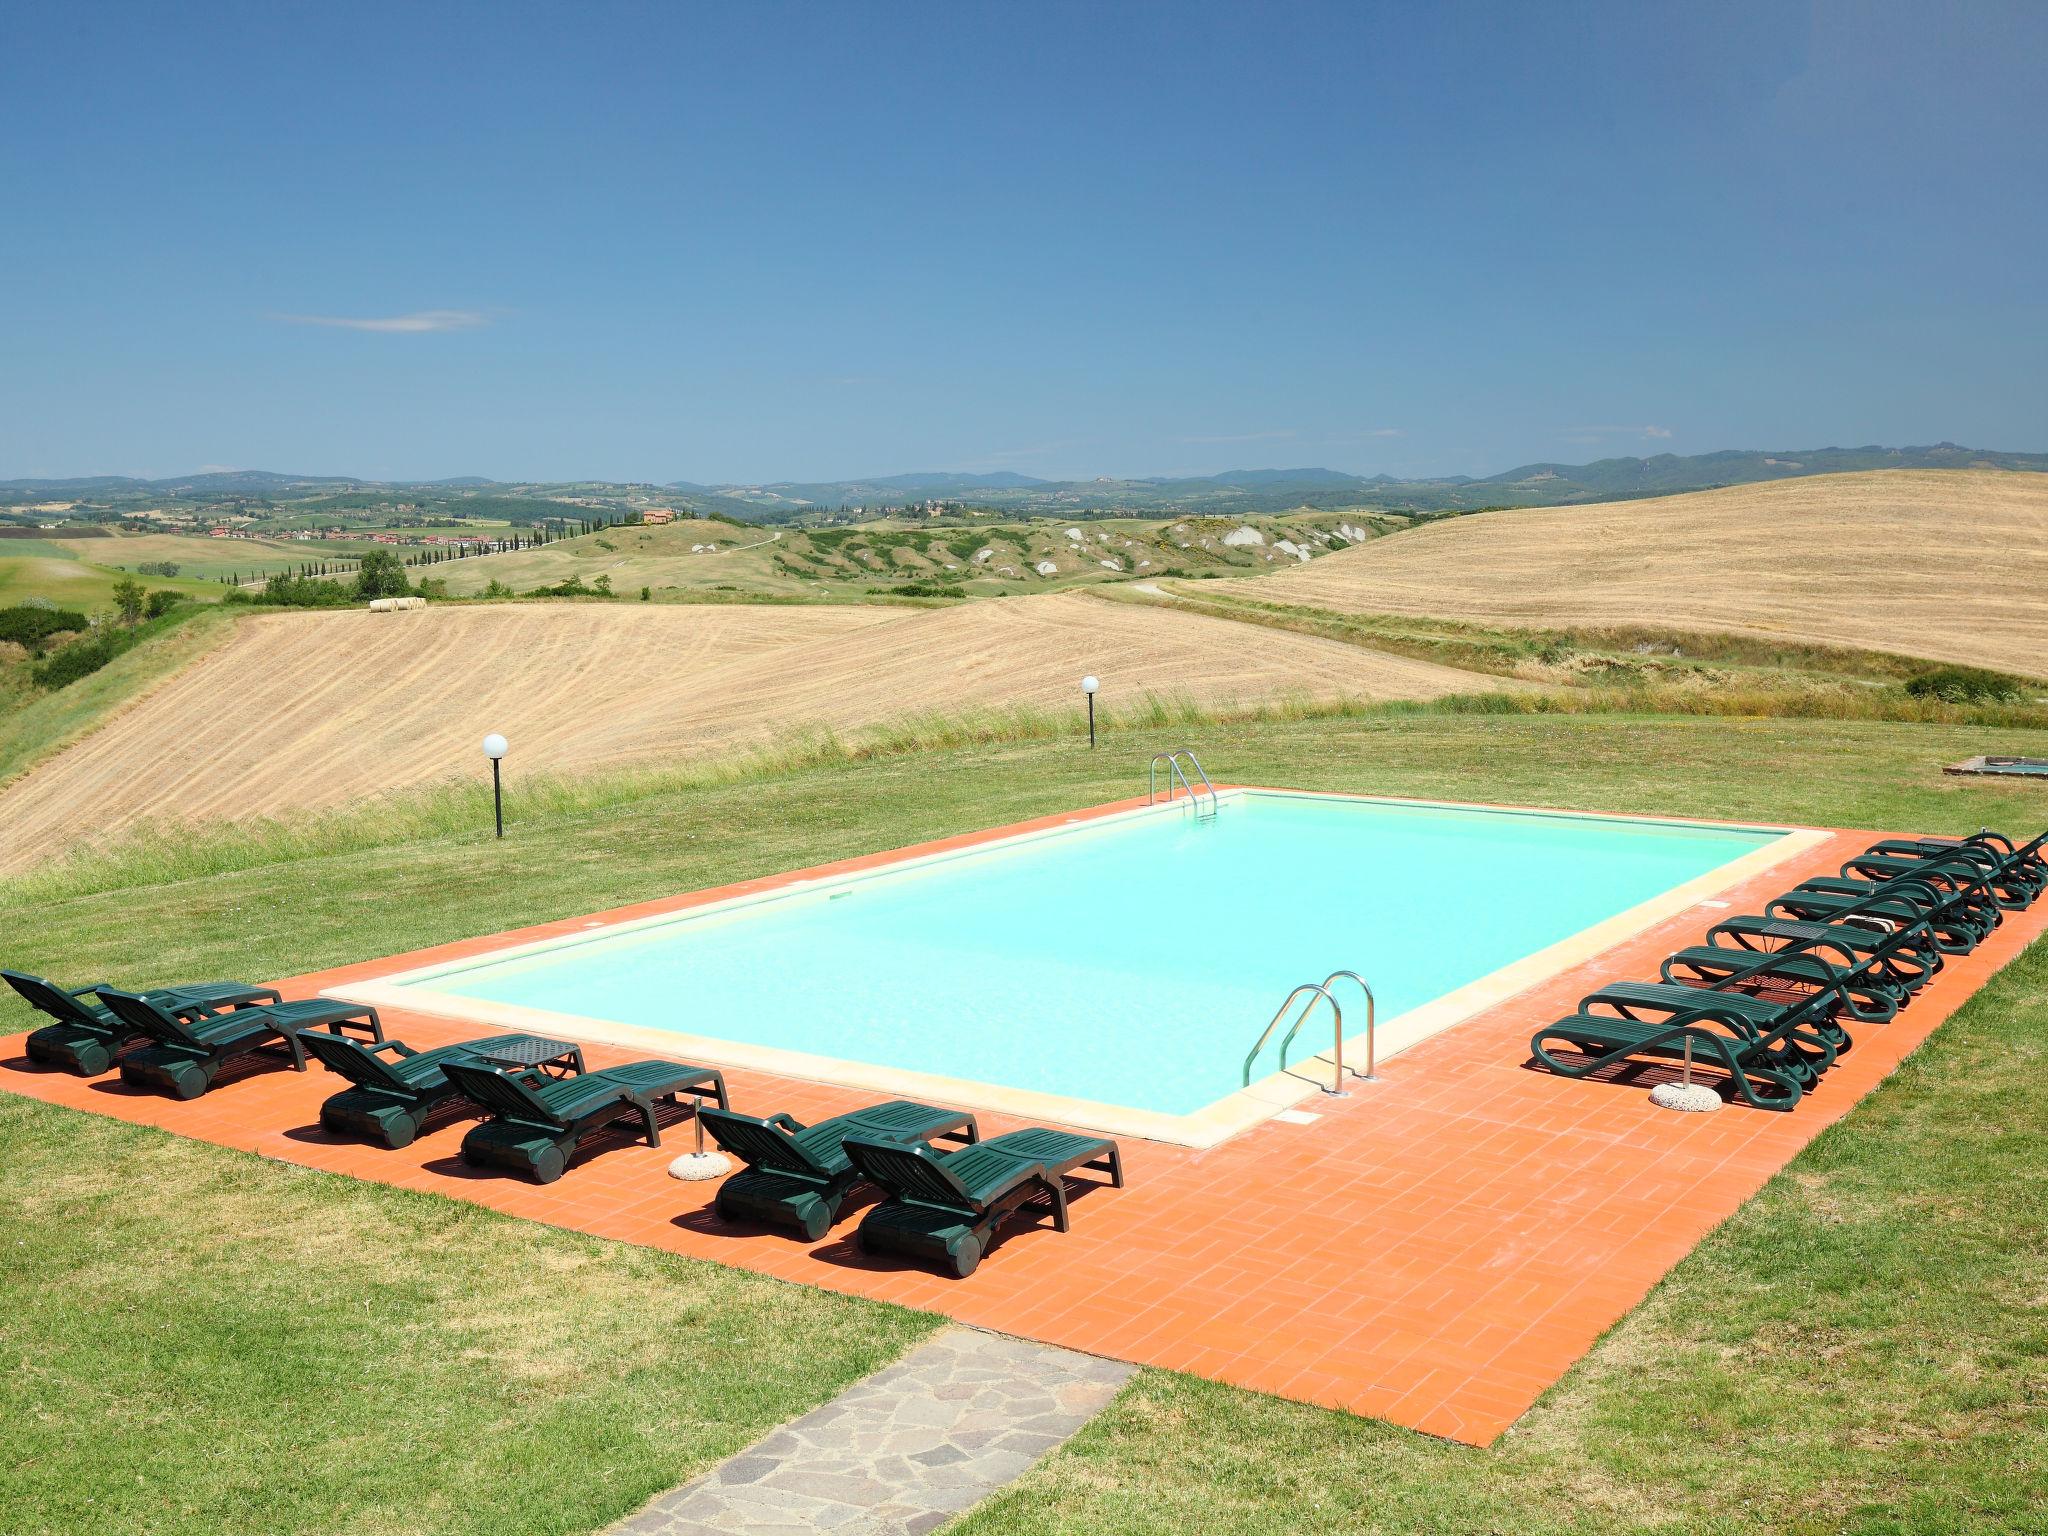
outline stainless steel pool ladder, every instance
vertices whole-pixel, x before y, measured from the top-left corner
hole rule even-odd
[[[1366,1081],[1376,1081],[1376,1001],[1370,985],[1355,971],[1338,969],[1319,983],[1303,983],[1292,989],[1243,1062],[1243,1085],[1249,1087],[1254,1063],[1275,1030],[1300,998],[1306,994],[1308,999],[1281,1040],[1279,1048],[1279,1071],[1286,1071],[1287,1051],[1320,1000],[1328,1004],[1333,1016],[1333,1085],[1319,1088],[1328,1096],[1345,1097],[1344,1031],[1342,1011],[1330,988],[1342,979],[1352,981],[1365,994],[1367,1014],[1366,1037],[1366,1071],[1352,1075]]]
[[[1176,799],[1176,786],[1187,795],[1198,818],[1212,817],[1217,814],[1220,800],[1199,759],[1190,748],[1178,748],[1171,751],[1154,753],[1148,769],[1148,804],[1156,803],[1158,768],[1163,761],[1169,769],[1168,790],[1169,803]],[[1181,766],[1182,758],[1190,765],[1208,798],[1208,810],[1203,811],[1200,795]]]

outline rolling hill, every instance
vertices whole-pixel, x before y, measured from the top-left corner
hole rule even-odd
[[[771,529],[705,519],[653,526],[618,526],[530,550],[448,561],[417,573],[445,581],[451,597],[480,594],[493,579],[519,593],[579,578],[587,584],[609,576],[614,592],[630,596],[646,585],[658,596],[735,592],[773,596],[845,599],[906,584],[958,588],[970,596],[1000,596],[1131,579],[1247,573],[1293,564],[1380,534],[1401,521],[1340,513],[1281,518],[1057,521],[989,523],[865,523],[843,528]]]
[[[1637,626],[1672,632],[1705,630],[1880,651],[2048,676],[2048,475],[1989,471],[1886,471],[1826,476],[1600,505],[1491,512],[1426,525],[1266,578],[1205,583],[1199,590],[1338,612],[1429,616],[1515,626]]]
[[[39,598],[61,607],[92,613],[111,608],[113,586],[139,563],[169,558],[158,546],[164,541],[99,539],[0,538],[0,608]],[[177,577],[143,574],[138,577],[150,589],[170,589],[189,597],[210,600],[219,597],[221,588],[211,580],[213,572],[200,570],[182,555]],[[206,541],[185,539],[182,543],[203,550]]]
[[[1154,693],[1214,702],[1281,697],[1429,698],[1474,687],[1472,674],[1314,638],[1273,633],[1167,608],[1104,602],[1076,593],[937,607],[539,603],[438,607],[415,613],[305,612],[247,617],[232,640],[157,686],[98,730],[0,791],[0,871],[21,871],[56,849],[72,850],[152,824],[290,816],[481,771],[480,738],[496,729],[511,739],[513,776],[659,764],[761,744],[809,726],[851,731],[916,714],[1015,706],[1077,707],[1079,677],[1096,672],[1112,709]]]

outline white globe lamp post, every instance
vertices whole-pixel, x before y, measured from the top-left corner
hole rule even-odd
[[[501,764],[509,749],[508,741],[502,734],[492,733],[484,738],[482,745],[483,752],[490,761],[493,775],[494,805],[496,836],[502,840],[503,832]]]

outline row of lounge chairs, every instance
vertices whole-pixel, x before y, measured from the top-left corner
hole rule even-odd
[[[982,1141],[973,1115],[902,1101],[878,1105],[807,1126],[784,1113],[758,1119],[732,1111],[718,1070],[656,1059],[585,1071],[579,1050],[562,1057],[559,1043],[521,1035],[488,1037],[420,1052],[386,1037],[375,1008],[321,999],[286,1002],[275,989],[217,982],[138,993],[99,983],[70,990],[39,976],[0,970],[15,991],[54,1022],[29,1034],[26,1053],[38,1063],[89,1078],[118,1066],[124,1083],[186,1100],[202,1096],[229,1066],[267,1055],[305,1071],[308,1055],[350,1085],[326,1099],[318,1115],[324,1130],[401,1150],[443,1111],[485,1112],[460,1143],[464,1164],[521,1171],[544,1185],[562,1177],[584,1136],[630,1122],[651,1146],[660,1146],[659,1107],[691,1096],[703,1128],[746,1166],[722,1185],[715,1207],[724,1221],[765,1223],[817,1241],[835,1224],[849,1196],[869,1184],[882,1191],[855,1233],[862,1251],[902,1254],[943,1265],[962,1278],[974,1272],[1005,1219],[1031,1205],[1046,1208],[1059,1232],[1068,1230],[1068,1176],[1087,1168],[1123,1186],[1120,1148],[1111,1140],[1035,1127]]]
[[[974,1116],[907,1101],[892,1101],[806,1126],[787,1114],[758,1118],[706,1107],[703,1124],[721,1146],[748,1166],[723,1183],[715,1204],[722,1219],[777,1225],[815,1242],[833,1226],[847,1197],[865,1182],[880,1187],[889,1197],[870,1209],[857,1228],[856,1241],[864,1251],[904,1253],[944,1265],[963,1278],[974,1271],[1004,1218],[1042,1201],[1059,1231],[1069,1230],[1067,1177],[1083,1169],[1107,1174],[1113,1188],[1124,1184],[1120,1149],[1115,1141],[1036,1127],[981,1140]],[[960,1143],[958,1151],[942,1152],[932,1145],[941,1139]]]
[[[1716,922],[1702,944],[1677,951],[1664,962],[1657,982],[1618,982],[1587,995],[1573,1014],[1537,1032],[1530,1042],[1534,1059],[1558,1075],[1577,1078],[1636,1061],[1693,1063],[1719,1069],[1733,1092],[1753,1107],[1789,1112],[1852,1045],[1850,1023],[1887,1023],[1939,972],[1948,956],[1970,953],[2013,911],[2026,909],[2048,888],[2043,834],[2024,846],[1989,831],[1964,839],[1887,839],[1845,863],[1837,876],[1811,878],[1767,904],[1764,911]]]

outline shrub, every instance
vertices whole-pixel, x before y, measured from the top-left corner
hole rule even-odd
[[[910,597],[929,597],[964,598],[966,594],[963,586],[920,581],[899,584],[891,588],[869,587],[870,594]]]
[[[139,574],[156,576],[168,579],[177,577],[181,566],[176,562],[166,561],[140,562],[135,569]]]
[[[651,587],[644,586],[640,589],[639,600],[645,602],[651,600]]]
[[[1948,663],[1912,677],[1905,685],[1905,691],[1912,697],[1954,704],[2014,702],[2023,696],[2027,686],[2021,679],[1995,671]]]
[[[66,610],[57,610],[44,604],[26,603],[16,607],[0,608],[0,641],[17,642],[39,656],[50,637],[56,633],[82,631],[88,627],[84,614]]]
[[[572,575],[564,581],[554,586],[533,589],[523,595],[530,597],[585,597],[590,596],[613,597],[609,576],[600,576],[595,586],[586,585],[579,575]]]
[[[353,586],[336,581],[324,581],[309,577],[282,575],[269,578],[261,592],[251,593],[239,588],[230,589],[223,600],[255,602],[267,605],[325,607],[352,605],[357,599]]]
[[[142,584],[130,577],[124,576],[113,584],[112,596],[124,623],[132,626],[142,618],[145,602],[145,593]]]
[[[356,575],[355,597],[362,599],[410,595],[411,587],[402,563],[395,553],[381,549],[368,552],[363,556]]]
[[[105,628],[90,640],[80,641],[62,648],[52,658],[32,668],[31,676],[37,686],[50,689],[60,688],[101,669],[134,644],[133,631]]]
[[[181,599],[181,595],[171,590],[159,589],[148,593],[144,605],[143,612],[145,617],[152,619],[160,617],[171,610]]]

